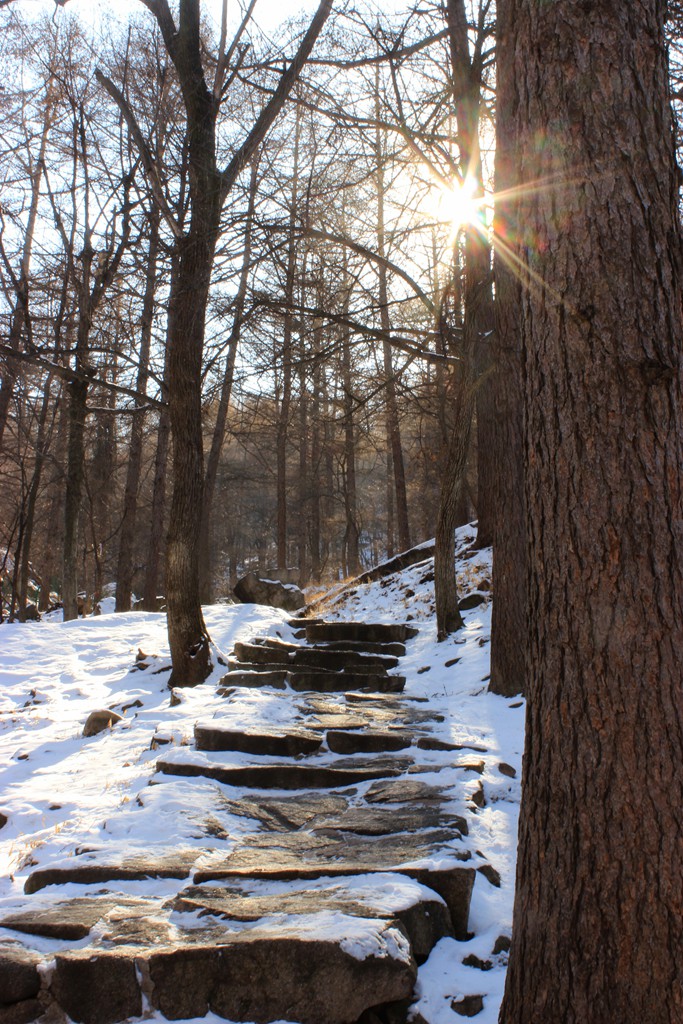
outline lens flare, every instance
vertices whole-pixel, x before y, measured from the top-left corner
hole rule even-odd
[[[481,196],[476,196],[477,184],[473,178],[467,177],[462,183],[442,191],[440,198],[440,204],[441,212],[450,223],[452,230],[456,235],[461,228],[471,225],[480,225],[482,221],[482,215],[484,200]]]

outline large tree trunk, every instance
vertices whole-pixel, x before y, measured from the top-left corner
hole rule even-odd
[[[505,1024],[679,1024],[683,1017],[683,873],[681,869],[683,785],[683,582],[681,236],[663,29],[665,4],[659,0],[581,5],[566,1],[507,0],[506,83],[514,90],[512,106],[519,139],[521,210],[527,266],[521,323],[525,368],[526,496],[529,520],[529,692],[513,940],[501,1021]]]
[[[168,392],[172,445],[172,471],[173,487],[166,552],[166,595],[169,641],[173,666],[169,686],[197,685],[211,672],[210,643],[201,608],[199,592],[199,544],[204,476],[201,404],[201,382],[205,320],[214,250],[220,212],[215,194],[215,209],[211,211],[211,198],[209,194],[206,204],[196,201],[190,232],[179,243],[178,272],[169,305],[169,359]]]
[[[520,322],[522,287],[515,261],[520,259],[520,236],[515,219],[514,203],[500,201],[495,210],[494,237],[500,241],[495,253],[496,318],[490,391],[494,409],[494,450],[497,455],[496,497],[494,514],[493,573],[494,600],[492,609],[490,691],[508,696],[522,692],[526,685],[524,640],[527,628],[526,545],[526,519],[524,493],[523,418],[523,391]],[[514,84],[511,80],[514,70],[508,49],[512,40],[508,22],[512,6],[504,3],[499,10],[497,28],[499,57],[496,138],[496,194],[504,195],[515,183]]]

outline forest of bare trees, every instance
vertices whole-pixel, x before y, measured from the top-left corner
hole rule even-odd
[[[114,590],[119,611],[138,601],[148,608],[189,588],[184,568],[175,586],[172,566],[183,562],[188,541],[203,599],[225,596],[243,571],[296,567],[301,584],[337,580],[434,535],[444,466],[455,434],[463,439],[445,530],[474,518],[477,511],[477,447],[453,421],[454,395],[468,392],[466,435],[470,433],[474,389],[460,380],[468,252],[480,231],[455,232],[445,195],[472,173],[483,190],[478,130],[491,148],[492,22],[486,6],[478,15],[475,60],[465,68],[467,103],[456,103],[458,62],[469,33],[462,4],[425,8],[406,18],[334,13],[303,73],[305,59],[329,13],[321,7],[313,33],[305,23],[290,23],[276,48],[246,20],[238,27],[189,18],[180,27],[186,54],[166,24],[166,4],[148,3],[136,19],[111,31],[60,12],[55,18],[10,7],[3,33],[4,64],[12,70],[2,97],[10,129],[3,148],[2,269],[6,323],[1,394],[3,614],[21,619],[59,599],[68,619]],[[206,240],[203,272],[212,274],[205,300],[182,282],[184,248],[193,231]],[[200,113],[182,80],[188,61],[202,72]],[[213,187],[218,189],[209,227],[196,225]],[[198,129],[192,118],[210,122],[202,153],[193,155]],[[184,343],[196,329],[195,354],[174,349],[174,330]],[[299,48],[299,65],[281,75],[281,56]],[[490,282],[488,245],[478,274]],[[194,477],[178,487],[181,462]],[[195,265],[187,273],[194,289],[201,277]],[[169,512],[182,494],[186,513]],[[173,538],[182,520],[186,539]]]
[[[59,603],[68,621],[113,595],[117,611],[167,609],[173,686],[206,680],[214,655],[200,605],[228,597],[237,578],[249,571],[292,575],[312,592],[435,536],[435,621],[439,639],[462,627],[454,565],[456,526],[478,519],[477,546],[493,546],[494,599],[490,691],[529,696],[513,943],[501,1020],[508,1024],[674,1024],[683,1014],[680,950],[683,895],[681,868],[683,586],[681,582],[681,247],[677,109],[683,96],[679,4],[506,0],[420,0],[403,14],[322,0],[314,13],[290,19],[273,38],[258,29],[250,2],[233,25],[226,5],[143,0],[128,21],[78,18],[59,0],[59,10],[2,2],[0,258],[0,560],[3,618],[24,621]],[[640,758],[648,758],[649,784],[643,789]]]

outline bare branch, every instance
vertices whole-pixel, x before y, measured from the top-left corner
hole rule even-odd
[[[182,229],[171,212],[165,197],[154,159],[143,135],[136,118],[122,93],[112,81],[97,68],[95,75],[97,80],[113,99],[117,105],[128,126],[137,148],[151,187],[154,198],[164,219],[167,223],[176,239],[182,237]]]
[[[332,9],[332,0],[322,0],[290,65],[283,74],[275,91],[257,119],[251,131],[228,165],[222,173],[221,196],[223,202],[241,172],[248,164],[282,108],[299,76]]]
[[[145,394],[141,394],[134,389],[112,383],[98,378],[94,376],[94,371],[90,372],[81,371],[56,363],[42,356],[37,352],[24,353],[15,351],[7,345],[0,343],[0,355],[8,357],[40,367],[49,371],[67,382],[84,381],[90,385],[103,388],[110,391],[144,401],[155,408],[165,408],[167,403]]]
[[[251,0],[240,25],[227,51],[224,52],[225,48],[227,24],[227,0],[223,0],[223,4],[220,45],[213,90],[214,101],[218,101],[223,93],[226,73],[234,53],[249,22],[256,4],[256,0]]]

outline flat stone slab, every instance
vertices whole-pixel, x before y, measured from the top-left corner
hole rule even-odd
[[[79,897],[67,900],[60,898],[51,900],[48,905],[30,907],[25,911],[0,918],[0,926],[23,933],[54,939],[78,941],[88,936],[97,923],[110,916],[127,918],[134,917],[145,917],[159,913],[159,903],[148,900],[131,898],[118,894],[89,897]]]
[[[332,835],[349,832],[359,835],[376,836],[390,836],[405,832],[424,832],[434,829],[449,829],[452,839],[468,833],[468,827],[465,817],[442,810],[439,804],[434,803],[423,805],[415,801],[415,804],[388,808],[380,806],[349,806],[342,814],[336,813],[327,817],[317,818],[309,824],[311,831]]]
[[[234,687],[271,687],[285,690],[287,670],[279,667],[275,669],[253,670],[238,669],[232,670],[223,676],[219,682],[219,695],[224,688]]]
[[[195,725],[194,734],[197,749],[205,751],[234,751],[262,755],[293,757],[313,753],[321,747],[323,735],[302,729],[282,731],[277,730],[235,729],[214,720],[208,722],[200,722]]]
[[[381,752],[386,751],[396,751],[408,748],[412,743],[412,738],[409,734],[393,731],[364,730],[362,731],[338,729],[329,729],[326,734],[326,742],[329,749],[335,753],[344,754]]]
[[[161,759],[156,764],[157,771],[166,775],[189,776],[203,776],[231,786],[260,789],[328,789],[348,786],[371,780],[396,776],[401,773],[401,768],[378,765],[370,767],[336,767],[327,765],[281,764],[234,766],[178,760],[168,761]]]
[[[195,941],[151,950],[143,946],[126,945],[111,949],[71,950],[56,954],[50,985],[52,995],[71,1018],[84,1024],[110,1024],[142,1013],[142,985],[152,1006],[169,1019],[203,1018],[209,1011],[236,1022],[263,1022],[286,1019],[308,1024],[352,1024],[369,1006],[410,998],[416,978],[416,967],[405,932],[392,921],[364,919],[336,913],[320,923],[315,916],[304,919],[297,917],[232,933],[225,931],[216,941]]]
[[[290,880],[394,872],[407,875],[437,892],[444,900],[450,911],[455,937],[466,939],[470,899],[476,871],[462,866],[462,860],[470,857],[469,852],[455,850],[452,830],[435,830],[427,833],[406,834],[369,838],[348,834],[294,833],[287,835],[262,834],[251,837],[226,857],[217,854],[194,873],[194,884],[231,879]],[[429,860],[440,866],[430,866]]]
[[[348,640],[341,641],[331,641],[326,643],[316,644],[313,649],[319,650],[354,651],[362,653],[368,653],[392,655],[399,658],[404,656],[406,652],[405,644],[400,642],[363,642]]]
[[[136,856],[123,859],[120,863],[107,860],[106,852],[100,851],[79,855],[65,862],[37,869],[29,874],[24,886],[24,892],[28,894],[34,893],[48,885],[58,885],[73,882],[80,884],[89,884],[107,882],[113,880],[141,880],[147,878],[172,878],[183,879],[189,876],[196,862],[206,851],[194,848],[165,854],[161,852],[153,857]]]
[[[361,643],[403,642],[417,635],[418,629],[404,624],[372,624],[356,622],[323,622],[321,623],[305,623],[306,637],[309,643],[348,641],[355,641]]]
[[[407,779],[399,779],[385,782],[377,782],[370,786],[365,795],[365,801],[372,803],[399,803],[409,801],[443,800],[443,791],[438,787],[432,786],[424,782]]]
[[[278,886],[275,893],[257,882],[217,886],[207,885],[189,887],[179,893],[169,905],[174,911],[216,916],[225,920],[252,922],[282,914],[289,916],[340,913],[348,916],[399,921],[408,935],[413,955],[418,963],[423,963],[438,940],[454,935],[448,908],[438,895],[414,880],[396,875],[388,875],[381,881],[374,876],[349,877],[349,885],[338,879],[323,879],[322,883],[312,882]]]
[[[250,643],[239,642],[234,645],[234,657],[238,663],[277,665],[288,665],[290,658],[289,649]]]
[[[265,795],[250,799],[230,800],[224,799],[224,807],[227,812],[258,821],[264,830],[282,833],[310,827],[320,820],[326,821],[346,813],[348,806],[348,800],[345,796],[314,792],[297,792],[296,796],[269,797]]]
[[[381,669],[387,670],[396,667],[399,661],[398,657],[384,654],[363,653],[349,650],[335,650],[311,647],[300,647],[291,654],[290,660],[293,665],[303,665],[324,668],[334,671],[346,669],[350,671],[357,671],[359,666],[372,667],[376,673]]]
[[[375,673],[360,674],[353,672],[327,672],[319,670],[308,671],[303,668],[297,671],[290,671],[287,675],[287,682],[292,689],[299,692],[305,691],[328,692],[344,692],[363,689],[374,692],[388,692],[395,693],[402,692],[405,686],[405,677],[374,674]]]

